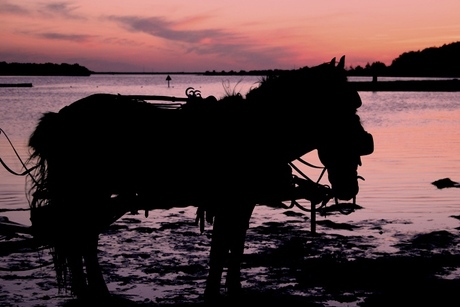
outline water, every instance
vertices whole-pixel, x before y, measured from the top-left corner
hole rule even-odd
[[[364,163],[360,173],[366,180],[362,185],[359,201],[367,208],[360,213],[365,217],[401,219],[413,221],[402,227],[412,230],[424,230],[445,229],[451,227],[458,227],[458,221],[451,218],[451,215],[458,215],[460,207],[460,189],[438,189],[430,183],[438,179],[448,177],[455,181],[460,180],[460,132],[459,128],[460,110],[460,93],[408,92],[362,92],[361,95],[363,103],[360,114],[366,128],[373,133],[375,140],[375,153],[362,159]]]
[[[5,132],[0,135],[0,158],[11,168],[17,172],[23,172],[21,161],[17,158],[6,137],[6,133],[23,161],[27,159],[28,155],[27,140],[33,131],[38,120],[44,112],[57,111],[66,105],[92,94],[99,93],[104,93],[132,95],[161,95],[179,97],[186,97],[185,91],[189,86],[200,91],[203,97],[213,95],[219,99],[229,93],[237,92],[244,94],[252,87],[256,86],[262,77],[256,76],[220,76],[172,75],[169,88],[166,79],[167,75],[93,75],[89,77],[63,77],[21,76],[17,77],[7,76],[0,76],[0,83],[33,83],[33,88],[0,88],[0,128]],[[28,208],[28,201],[26,197],[26,189],[24,177],[13,176],[0,165],[0,215],[6,216],[11,220],[30,226],[28,211],[14,211]],[[4,208],[11,211],[2,212]]]
[[[453,229],[459,226],[459,221],[450,216],[460,214],[460,189],[447,189],[439,190],[430,182],[447,177],[460,182],[460,93],[428,92],[360,92],[363,104],[358,112],[366,129],[374,135],[375,151],[372,155],[363,157],[363,165],[358,171],[365,179],[361,184],[357,202],[364,208],[349,215],[339,215],[332,218],[335,222],[363,222],[375,220],[388,220],[387,229],[396,232],[428,231],[439,229]],[[245,93],[262,78],[257,76],[220,76],[172,75],[171,88],[167,86],[166,75],[94,75],[89,77],[0,77],[0,83],[31,82],[34,86],[30,88],[0,88],[0,127],[9,137],[23,160],[27,158],[27,140],[41,114],[48,111],[57,111],[64,106],[94,93],[162,95],[184,97],[186,88],[191,86],[201,91],[202,96],[213,95],[220,99],[227,91]],[[28,207],[24,177],[14,176],[0,166],[0,214],[20,223],[29,224],[28,211],[19,211]],[[2,132],[0,136],[0,158],[13,169],[19,172],[23,170],[19,161]],[[284,215],[273,215],[272,209],[257,207],[253,216],[252,223],[256,224],[271,218],[283,219]],[[317,178],[321,172],[298,164],[310,177]],[[315,151],[303,156],[309,162],[320,165]]]

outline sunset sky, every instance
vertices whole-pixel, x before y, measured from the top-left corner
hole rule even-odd
[[[97,72],[119,71],[142,72],[189,72],[215,70],[289,69],[316,65],[346,55],[346,67],[381,61],[388,65],[403,52],[420,50],[430,47],[437,47],[460,40],[460,0],[289,0],[239,1],[183,0],[179,1],[135,0],[127,1],[107,0],[59,1],[0,0],[0,61],[27,63],[77,63]]]

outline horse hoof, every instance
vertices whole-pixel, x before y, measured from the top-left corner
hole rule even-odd
[[[215,290],[216,289],[212,290],[206,289],[204,295],[204,305],[207,306],[217,306],[222,302],[223,298],[221,294],[220,293],[219,289]]]
[[[227,295],[231,298],[237,298],[241,295],[242,289],[241,283],[240,282],[236,282],[234,283],[227,283],[226,285],[226,289]]]
[[[77,297],[77,301],[83,303],[96,302],[99,304],[104,303],[108,303],[112,300],[112,296],[109,292],[101,291],[87,291],[84,293],[80,293]]]

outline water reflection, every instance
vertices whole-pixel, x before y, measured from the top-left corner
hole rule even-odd
[[[360,183],[360,193],[356,201],[365,208],[347,216],[333,217],[338,221],[355,221],[373,218],[410,220],[414,223],[401,223],[398,227],[420,229],[442,227],[457,227],[459,222],[449,217],[460,212],[459,189],[437,189],[430,183],[437,179],[449,177],[455,181],[460,181],[460,126],[460,93],[442,92],[431,93],[405,92],[360,92],[363,103],[359,113],[365,128],[374,135],[375,151],[372,155],[363,157],[363,166],[358,170],[366,181]],[[201,91],[203,96],[213,95],[220,98],[224,95],[226,87],[244,93],[259,82],[261,77],[172,75],[171,88],[167,88],[166,75],[127,76],[109,75],[96,75],[87,77],[14,77],[12,82],[33,82],[34,88],[0,88],[0,127],[7,132],[22,157],[27,158],[27,139],[42,112],[55,111],[74,101],[94,93],[109,93],[176,96],[183,97],[187,87],[192,86]],[[13,176],[1,168],[0,173],[0,208],[26,208],[24,178]],[[21,165],[2,135],[0,135],[0,148],[1,158],[16,170],[21,170]],[[28,223],[27,213],[17,212],[0,215],[14,215],[14,220]],[[301,170],[313,178],[318,178],[320,171],[300,165]],[[253,219],[263,219],[265,213],[270,217],[271,213],[262,207],[258,209]],[[320,165],[315,151],[304,157],[309,162]]]

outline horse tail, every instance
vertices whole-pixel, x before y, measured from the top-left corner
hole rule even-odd
[[[34,170],[30,175],[32,183],[28,194],[33,197],[30,203],[31,214],[35,213],[34,210],[44,207],[50,203],[48,172],[49,160],[52,155],[58,141],[57,133],[59,129],[58,125],[59,119],[58,113],[48,112],[43,115],[29,139],[28,145],[31,150],[29,161],[34,161],[36,166]],[[32,227],[35,218],[31,217]]]
[[[28,145],[32,150],[32,157],[42,157],[46,159],[50,152],[53,147],[53,144],[55,140],[56,130],[59,120],[59,113],[49,112],[43,114],[39,121],[39,122],[29,139]]]
[[[63,221],[60,213],[59,206],[56,206],[50,179],[49,174],[50,163],[57,154],[56,151],[59,145],[60,138],[59,134],[61,130],[60,125],[59,113],[48,112],[43,114],[36,127],[29,139],[28,145],[31,151],[29,159],[29,163],[33,162],[36,166],[30,176],[29,181],[31,182],[28,194],[31,199],[29,203],[30,209],[31,230],[34,238],[38,243],[50,249],[56,272],[57,282],[60,289],[67,286],[67,266],[65,256],[60,252],[61,248],[62,240],[60,236]]]

